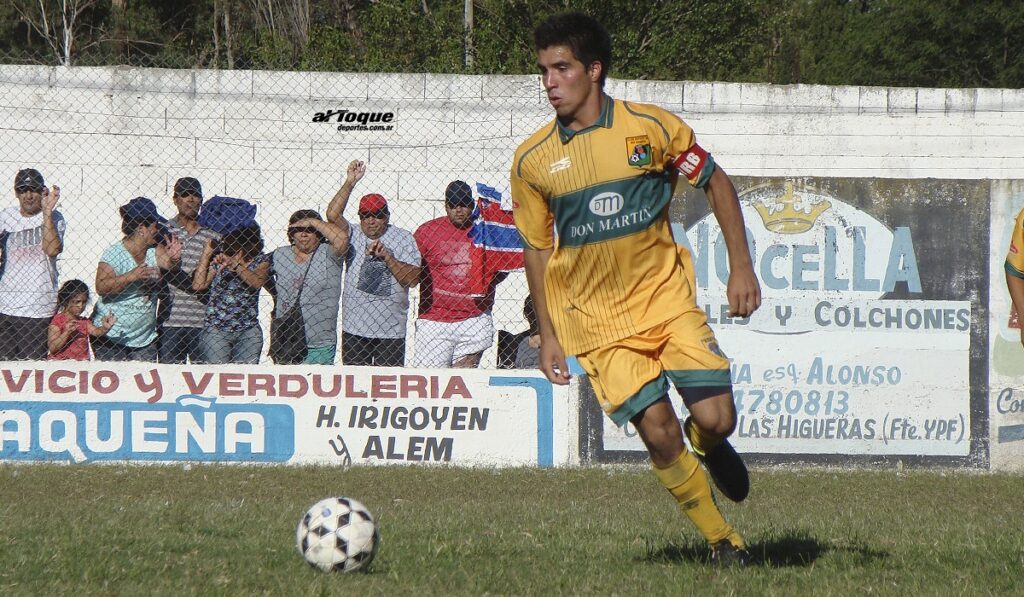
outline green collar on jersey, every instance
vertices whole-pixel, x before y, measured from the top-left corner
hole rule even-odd
[[[597,120],[594,124],[578,131],[572,130],[562,125],[560,121],[556,117],[555,121],[559,134],[560,139],[563,145],[568,143],[574,136],[588,132],[598,127],[611,128],[613,121],[613,112],[614,100],[607,95],[602,93],[602,106],[601,111]]]

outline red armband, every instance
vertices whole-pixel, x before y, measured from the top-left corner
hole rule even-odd
[[[703,148],[694,143],[690,148],[679,155],[672,163],[674,168],[688,179],[692,180],[701,172],[707,163],[709,155]]]

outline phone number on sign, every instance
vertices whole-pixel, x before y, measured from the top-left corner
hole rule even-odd
[[[778,390],[770,391],[733,389],[733,395],[737,412],[741,414],[751,414],[762,412],[772,415],[784,414],[827,415],[845,415],[849,410],[849,393],[844,390],[811,390],[807,391],[795,390],[786,391]]]

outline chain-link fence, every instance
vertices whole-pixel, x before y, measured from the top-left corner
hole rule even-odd
[[[192,70],[0,65],[1,171],[14,189],[0,216],[4,261],[0,278],[0,359],[86,358],[209,363],[270,362],[271,332],[303,327],[301,355],[279,353],[277,361],[442,367],[458,362],[504,367],[533,354],[524,313],[525,277],[521,271],[499,273],[476,237],[480,197],[508,206],[507,173],[516,144],[551,117],[536,77]]]

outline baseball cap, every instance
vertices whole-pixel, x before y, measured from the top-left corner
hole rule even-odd
[[[202,188],[199,180],[193,177],[182,177],[175,182],[173,194],[177,197],[188,195],[195,195],[201,198],[203,197]]]
[[[154,202],[148,198],[144,197],[135,197],[125,205],[119,208],[122,219],[129,221],[155,221],[161,223],[165,223],[168,221],[160,215]]]
[[[466,182],[460,180],[456,180],[449,183],[445,191],[445,201],[448,206],[472,206],[474,203],[472,191],[470,187]]]
[[[388,211],[388,205],[385,197],[376,193],[364,195],[360,200],[358,207],[358,212],[371,212]]]
[[[15,177],[14,184],[15,190],[29,189],[30,190],[41,191],[45,189],[45,185],[43,177],[38,170],[31,168],[27,168],[18,171]]]

